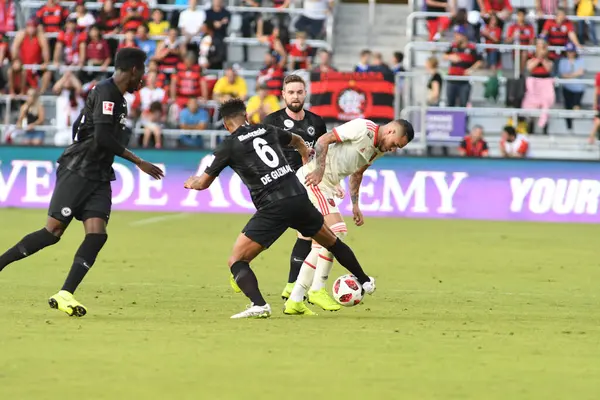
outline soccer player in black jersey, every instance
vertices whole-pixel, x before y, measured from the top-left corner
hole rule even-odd
[[[111,181],[116,179],[112,166],[116,155],[132,162],[144,172],[156,179],[163,178],[163,171],[158,167],[140,158],[124,147],[130,138],[125,125],[127,106],[123,93],[133,92],[139,88],[145,69],[144,65],[146,57],[144,51],[134,48],[127,48],[119,51],[116,56],[114,75],[96,85],[89,94],[83,110],[73,126],[74,143],[65,150],[58,160],[57,179],[48,212],[48,218],[45,227],[24,237],[21,241],[0,256],[0,271],[13,262],[20,260],[58,242],[73,218],[84,222],[85,237],[75,256],[71,269],[61,290],[49,299],[49,305],[70,315],[80,317],[87,313],[87,309],[72,296],[93,264],[108,237],[106,229],[111,211]]]
[[[263,120],[264,124],[271,125],[299,136],[303,139],[308,147],[313,148],[318,138],[328,132],[325,123],[321,117],[303,108],[307,94],[305,81],[298,75],[291,74],[286,77],[283,85],[282,96],[286,107],[269,115]],[[292,291],[302,265],[311,250],[312,240],[299,234],[290,256],[290,267],[288,281],[281,295],[287,301]],[[302,166],[302,158],[296,149],[287,145],[283,150],[284,156],[295,172]],[[330,299],[334,307],[340,307],[334,300]],[[317,271],[315,278],[320,275]]]
[[[335,235],[324,223],[324,216],[312,205],[305,189],[286,160],[281,146],[290,146],[296,147],[305,163],[308,159],[309,149],[301,137],[286,131],[278,131],[275,127],[263,124],[249,125],[247,121],[246,106],[242,100],[235,99],[224,102],[221,106],[219,112],[223,119],[226,128],[231,134],[216,148],[214,160],[201,176],[190,177],[183,186],[188,189],[203,190],[208,188],[225,167],[230,166],[248,188],[257,211],[244,228],[236,241],[228,263],[236,283],[253,304],[245,310],[231,318],[265,318],[271,316],[271,309],[260,292],[257,279],[249,264],[261,251],[272,245],[289,227],[298,230],[303,236],[312,238],[330,251],[341,264],[357,277],[365,292],[371,294],[375,289],[375,280],[365,274],[351,249],[339,239]],[[309,315],[315,314],[302,302],[302,306],[294,309],[292,314]]]

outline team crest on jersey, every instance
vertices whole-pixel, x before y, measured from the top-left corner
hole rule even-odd
[[[359,89],[355,88],[349,88],[342,91],[337,99],[337,103],[339,111],[338,119],[346,121],[358,118],[363,118],[367,103],[366,98],[366,94]]]
[[[308,135],[313,136],[315,135],[315,128],[313,126],[309,126],[307,129],[307,131]]]
[[[290,129],[294,127],[294,122],[292,120],[288,119],[287,119],[285,120],[284,121],[284,125],[286,129]]]
[[[104,101],[102,102],[103,110],[103,114],[108,115],[113,115],[114,106],[114,102]]]
[[[328,199],[328,203],[333,207],[337,206],[335,205],[335,201],[332,199]]]

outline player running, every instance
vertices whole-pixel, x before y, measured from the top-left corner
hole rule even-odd
[[[325,222],[340,239],[345,238],[347,231],[346,226],[333,198],[335,194],[335,189],[345,177],[350,176],[349,190],[353,207],[353,220],[359,226],[365,222],[359,205],[359,191],[364,171],[378,158],[386,152],[394,151],[407,145],[414,137],[413,127],[407,120],[399,119],[382,126],[365,119],[355,119],[334,129],[317,140],[314,159],[297,171],[298,180],[304,183],[310,199],[323,215]],[[315,269],[322,273],[318,277],[324,286],[333,265],[334,254],[328,249],[314,244],[313,248],[302,265],[298,278],[290,297],[286,302],[284,313],[293,314],[297,311],[306,308],[303,301],[305,295],[314,279]]]
[[[49,305],[72,316],[83,317],[88,310],[74,298],[73,294],[93,264],[108,237],[106,229],[111,211],[111,181],[116,179],[112,166],[115,155],[130,161],[136,165],[144,172],[156,179],[163,178],[163,171],[158,167],[140,158],[124,147],[130,138],[125,123],[127,104],[122,95],[126,92],[132,93],[139,88],[144,74],[146,54],[141,50],[134,48],[127,48],[119,51],[116,56],[114,76],[97,84],[87,98],[85,106],[73,127],[74,143],[65,150],[58,160],[57,179],[50,203],[45,227],[24,237],[20,242],[0,256],[0,271],[13,262],[20,260],[58,242],[73,218],[82,221],[86,235],[75,255],[71,269],[61,290],[49,299]]]
[[[302,77],[293,74],[286,77],[283,84],[282,96],[286,107],[269,115],[264,119],[263,124],[272,125],[283,130],[293,133],[301,137],[309,147],[313,148],[317,139],[327,132],[326,124],[321,117],[303,108],[306,97],[306,84]],[[289,297],[303,262],[310,252],[312,242],[310,238],[306,238],[299,234],[290,256],[290,268],[288,282],[281,295],[286,301]],[[302,167],[302,159],[296,148],[283,146],[283,153],[289,164],[295,172]],[[329,304],[339,309],[339,305],[325,293],[325,301],[330,300]],[[309,301],[320,302],[320,296],[309,293]]]
[[[188,189],[203,190],[208,188],[225,167],[230,166],[237,173],[248,188],[257,211],[244,228],[236,241],[228,263],[237,285],[252,303],[245,311],[235,314],[230,318],[265,318],[271,316],[271,308],[260,292],[257,279],[249,263],[262,251],[271,245],[290,227],[299,231],[303,236],[312,238],[330,251],[344,267],[356,276],[366,293],[371,294],[375,291],[375,281],[365,274],[351,249],[334,235],[332,231],[325,225],[323,216],[312,204],[303,185],[296,177],[291,167],[286,160],[281,146],[290,145],[297,149],[303,160],[307,162],[309,149],[301,137],[286,131],[279,132],[275,127],[262,124],[248,125],[244,102],[239,99],[231,99],[220,106],[219,113],[223,118],[225,127],[231,134],[216,148],[214,160],[201,176],[190,177],[183,186]],[[315,315],[304,305],[295,308],[294,315]]]

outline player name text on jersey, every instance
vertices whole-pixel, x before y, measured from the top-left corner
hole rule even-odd
[[[261,177],[261,182],[265,185],[283,176],[293,172],[292,167],[291,169],[290,165],[285,165],[274,170],[268,174],[265,175]]]

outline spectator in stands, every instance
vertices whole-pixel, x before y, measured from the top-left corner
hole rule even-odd
[[[164,88],[158,87],[158,76],[157,72],[148,72],[145,81],[145,86],[134,94],[135,98],[131,106],[141,118],[142,123],[150,121],[152,116],[150,108],[153,103],[157,102],[164,105],[166,110],[166,106],[169,99],[168,93]]]
[[[78,64],[79,52],[79,43],[83,40],[85,35],[77,32],[76,29],[77,26],[75,18],[71,16],[67,20],[64,31],[59,32],[54,50],[53,61],[55,66],[57,67],[61,64],[69,65]]]
[[[148,34],[149,34],[149,27],[145,24],[143,24],[138,27],[137,32],[137,36],[136,40],[138,47],[144,51],[147,55],[147,59],[146,64],[153,58],[156,51],[157,46],[156,41],[150,38]]]
[[[257,85],[266,85],[269,94],[271,94],[279,98],[281,94],[283,84],[284,74],[283,66],[286,60],[283,60],[277,63],[275,58],[270,51],[265,53],[265,64],[258,74]]]
[[[8,84],[9,94],[13,96],[18,95],[25,95],[27,91],[27,87],[26,72],[19,58],[16,58],[12,60],[11,66],[8,71]]]
[[[136,30],[138,26],[142,24],[148,20],[150,16],[149,8],[146,2],[142,0],[126,0],[122,5],[120,11],[121,22],[122,30],[126,32],[127,30],[131,29]]]
[[[392,58],[392,72],[395,74],[401,72],[405,72],[405,69],[403,65],[404,54],[403,53],[398,51],[399,52],[394,52]]]
[[[231,20],[231,13],[225,8],[223,4],[223,0],[213,0],[212,5],[210,9],[206,10],[206,20],[212,22],[215,30],[215,35],[223,39],[227,36],[227,32],[230,20]]]
[[[331,53],[325,49],[321,49],[318,53],[318,65],[313,68],[312,72],[319,73],[338,72],[331,64]]]
[[[369,68],[369,72],[377,72],[387,74],[391,74],[392,72],[390,68],[384,63],[382,54],[378,52],[374,52],[376,53],[373,53],[373,60],[371,65]]]
[[[118,33],[120,26],[120,15],[118,10],[114,6],[114,0],[104,0],[103,6],[98,15],[97,19],[97,23],[103,35],[104,34],[113,34]]]
[[[170,27],[169,21],[164,20],[164,15],[161,9],[153,9],[151,16],[152,20],[148,24],[149,32],[149,36],[153,37],[156,36],[160,36],[167,35]]]
[[[595,47],[598,46],[598,42],[596,32],[596,25],[594,21],[588,19],[586,20],[581,20],[577,21],[577,33],[579,42],[583,44],[586,38],[586,25],[587,27],[587,38],[591,39]],[[575,0],[576,15],[583,18],[588,17],[595,16],[596,11],[595,9],[598,0]]]
[[[261,20],[261,14],[258,12],[243,12],[241,15],[242,20],[241,33],[244,38],[248,38],[252,37],[257,30],[257,26]],[[246,7],[255,8],[260,8],[262,0],[242,0],[242,5]],[[248,55],[248,46],[243,44],[243,59],[245,63],[249,60]]]
[[[0,91],[4,92],[7,82],[7,71],[10,65],[10,49],[9,44],[8,37],[2,35],[0,38]]]
[[[576,34],[572,23],[568,20],[564,9],[558,9],[555,19],[546,20],[542,31],[541,36],[545,37],[549,46],[565,46],[570,40],[579,48],[581,47]],[[553,61],[557,61],[561,55],[561,51],[554,51],[549,54],[549,58]]]
[[[560,58],[558,70],[560,78],[567,79],[581,79],[585,73],[584,62],[582,58],[578,56],[576,47],[571,43],[569,42],[566,46],[567,57]],[[582,83],[565,83],[562,85],[565,108],[569,110],[573,109],[578,110],[581,108],[581,102],[586,86]],[[569,131],[572,135],[573,123],[572,118],[566,118],[566,124]]]
[[[179,33],[178,29],[173,27],[169,29],[168,36],[162,42],[158,43],[154,59],[159,62],[161,69],[174,68],[183,60],[186,53],[186,47],[184,41],[179,38]]]
[[[455,41],[444,55],[444,59],[450,62],[448,73],[449,76],[466,76],[470,75],[481,66],[481,56],[477,51],[475,44],[468,42],[465,28],[461,26],[455,26]],[[470,82],[466,81],[455,81],[449,80],[447,83],[447,102],[449,107],[465,107],[469,102],[471,87]]]
[[[202,75],[202,69],[196,62],[196,57],[194,53],[190,52],[186,56],[183,63],[178,64],[175,72],[171,77],[171,97],[175,102],[179,110],[185,107],[190,98],[198,98],[207,99],[207,87]]]
[[[224,40],[214,34],[214,27],[213,22],[205,21],[202,27],[203,36],[200,42],[199,49],[199,63],[202,68],[209,69],[222,69],[226,58],[226,49]]]
[[[66,70],[59,80],[55,83],[52,89],[55,94],[62,94],[65,90],[68,91],[73,90],[76,94],[80,94],[82,91],[82,84],[72,71]]]
[[[159,102],[152,102],[149,108],[146,119],[143,123],[142,147],[147,148],[150,146],[151,140],[153,140],[155,149],[159,149],[162,148],[162,133],[163,111],[163,105]]]
[[[469,17],[465,9],[459,9],[453,19],[454,29],[458,26],[464,27],[468,41],[477,43],[480,42],[481,20],[480,18],[477,23],[470,23],[473,21],[469,21]]]
[[[559,0],[535,0],[535,5],[536,13],[538,20],[538,27],[537,31],[541,33],[544,29],[545,22],[548,21],[543,17],[546,15],[554,15],[558,13],[559,7]],[[561,6],[565,11],[568,7],[568,0],[561,0]]]
[[[84,106],[84,102],[80,94],[82,90],[82,86],[80,82],[72,71],[67,70],[64,74],[55,84],[52,91],[57,94],[56,103],[56,112],[55,127],[57,130],[54,136],[54,145],[62,147],[69,146],[72,142],[72,124],[75,122]]]
[[[493,13],[498,16],[498,25],[501,29],[504,27],[504,23],[509,20],[512,14],[513,10],[510,0],[483,0],[482,18],[487,24]]]
[[[489,17],[488,22],[481,30],[481,35],[485,40],[485,44],[498,44],[502,42],[502,29],[499,25],[500,21],[498,17],[495,13],[491,13]],[[500,66],[500,51],[496,49],[487,49],[486,51],[487,57],[486,61],[487,67],[494,71]]]
[[[42,81],[39,87],[41,93],[45,93],[49,86],[51,79],[51,72],[46,70],[46,67],[50,61],[50,51],[48,42],[42,30],[37,30],[36,21],[28,21],[25,29],[18,32],[13,41],[11,53],[14,58],[18,58],[23,65],[27,65],[34,64],[41,65],[41,69],[36,72],[29,70],[26,73],[26,88],[38,88],[38,79],[41,75]]]
[[[370,68],[370,61],[372,54],[371,50],[365,49],[361,51],[360,55],[360,59],[359,63],[355,66],[354,71],[355,72],[368,72]]]
[[[130,29],[126,31],[122,40],[118,47],[118,50],[125,48],[138,48],[138,45],[136,39],[136,32],[134,29]]]
[[[450,18],[443,16],[445,17],[427,17],[427,26],[429,34],[428,41],[438,41],[441,37],[444,32],[449,29],[451,22]],[[425,0],[426,11],[431,12],[445,12],[449,11],[449,7],[448,0]]]
[[[425,66],[427,72],[430,77],[427,86],[427,104],[431,106],[439,106],[441,97],[441,93],[443,81],[438,69],[438,59],[433,56],[426,61]]]
[[[325,24],[328,14],[332,11],[334,0],[304,0],[303,5],[303,12],[295,26],[296,30],[306,32],[311,39],[321,39],[325,29]]]
[[[535,28],[526,21],[527,10],[523,8],[519,8],[517,11],[517,21],[508,27],[505,43],[517,43],[521,45],[533,45],[535,37]],[[529,52],[526,50],[522,50],[520,56],[520,71],[525,71],[527,60],[529,56]]]
[[[69,15],[69,11],[61,6],[57,0],[48,0],[46,4],[39,9],[36,13],[37,22],[41,25],[46,33],[56,33],[60,31]]]
[[[179,19],[178,26],[182,34],[187,36],[189,38],[199,35],[201,29],[203,24],[206,19],[205,11],[197,7],[197,0],[189,0],[188,4],[189,8],[180,13]]]
[[[526,90],[522,105],[523,109],[540,109],[545,110],[538,120],[538,126],[543,128],[544,134],[547,134],[548,122],[548,110],[551,108],[555,101],[554,79],[552,77],[553,64],[548,55],[548,47],[546,42],[542,39],[538,39],[536,45],[536,51],[527,62],[527,69],[531,75],[526,80]],[[529,123],[529,133],[534,134],[534,121],[532,117]]]
[[[517,134],[515,130],[512,126],[504,126],[502,134],[500,144],[500,149],[501,153],[504,158],[522,158],[527,157],[529,150],[529,141],[525,135]]]
[[[98,26],[94,25],[90,29],[86,39],[80,43],[79,65],[82,67],[84,66],[93,67],[100,67],[100,72],[95,71],[83,72],[80,78],[84,84],[93,80],[100,80],[104,78],[105,72],[110,65],[112,61],[108,44],[101,36]]]
[[[467,157],[488,157],[489,153],[488,143],[483,139],[484,132],[483,127],[479,125],[475,125],[472,129],[469,135],[465,136],[465,138],[460,142],[458,151],[459,151],[460,156]]]
[[[311,67],[311,62],[313,50],[307,43],[307,33],[299,31],[295,34],[296,39],[294,42],[289,44],[287,50],[288,68],[290,71],[299,70],[309,70]]]
[[[45,117],[45,111],[43,106],[39,100],[39,94],[35,89],[31,88],[27,93],[28,96],[26,102],[21,106],[19,115],[16,126],[24,131],[24,139],[23,144],[28,145],[39,146],[43,144],[45,132],[36,127],[43,125]]]
[[[0,33],[3,33],[15,31],[15,18],[16,14],[15,5],[13,0],[0,0]]]
[[[235,65],[234,66],[230,66],[225,69],[225,75],[218,79],[213,89],[213,95],[214,99],[220,102],[223,102],[232,98],[239,98],[246,101],[247,95],[247,85],[245,79],[238,75],[237,71],[239,67]]]
[[[290,18],[289,14],[282,12],[278,12],[274,17],[276,21],[275,22],[277,26],[289,26]],[[273,4],[273,7],[280,9],[288,9],[293,0],[272,0]]]
[[[147,74],[149,74],[153,72],[156,73],[157,78],[156,82],[156,86],[164,89],[165,88],[167,87],[168,80],[166,74],[160,71],[160,67],[158,62],[155,60],[150,60],[148,65]]]
[[[588,139],[588,144],[595,144],[597,136],[600,129],[600,73],[597,73],[595,77],[594,99],[593,101],[594,109],[597,113],[593,120],[593,126]]]
[[[258,85],[257,93],[248,100],[247,109],[248,120],[252,123],[259,123],[268,115],[280,109],[280,105],[278,97],[270,93],[271,91],[269,87],[264,83]]]
[[[88,28],[96,23],[96,20],[92,14],[86,9],[85,5],[81,0],[76,5],[75,10],[76,11],[70,14],[69,18],[75,18],[77,22],[77,31],[82,32],[88,29]]]
[[[289,32],[286,27],[273,27],[271,35],[263,35],[263,25],[260,23],[257,33],[258,40],[262,43],[268,44],[271,52],[278,62],[287,57],[287,52],[286,48],[289,48]]]
[[[196,98],[190,98],[187,104],[187,108],[182,111],[179,117],[179,128],[186,130],[207,130],[210,118],[210,117],[207,111],[199,107],[198,102]],[[185,147],[203,147],[203,138],[199,135],[194,136],[190,135],[182,135],[179,139],[180,144]]]

